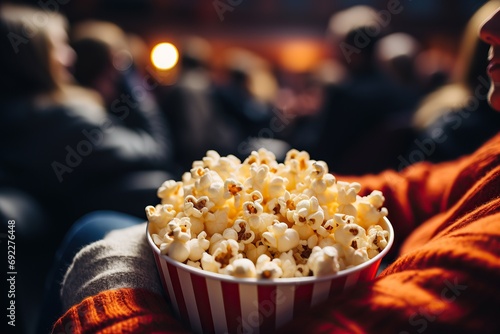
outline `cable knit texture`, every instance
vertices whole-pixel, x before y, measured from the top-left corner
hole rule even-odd
[[[169,333],[189,333],[186,329],[174,318],[165,303],[164,297],[151,291],[140,288],[123,288],[110,290],[99,294],[91,298],[87,298],[76,307],[71,308],[64,317],[56,322],[53,332],[57,334],[96,333],[163,333],[166,327]]]
[[[500,283],[500,133],[472,155],[453,162],[434,165],[427,163],[416,164],[399,173],[392,171],[361,177],[337,177],[341,180],[358,181],[364,186],[363,194],[377,188],[384,193],[390,219],[395,229],[396,241],[393,251],[394,261],[373,281],[357,286],[347,294],[332,299],[301,315],[281,329],[281,333],[499,333]],[[88,254],[88,263],[93,263],[96,268],[91,268],[79,261],[94,244],[78,255],[66,278],[72,277],[75,271],[93,270],[86,280],[80,280],[72,289],[79,292],[78,297],[65,301],[65,305],[75,304],[55,324],[54,333],[65,332],[65,325],[72,324],[72,332],[81,333],[111,332],[110,327],[120,332],[151,332],[172,333],[182,331],[181,324],[174,320],[168,305],[157,290],[158,284],[150,253],[132,268],[134,262],[118,257],[108,261],[96,253]],[[141,279],[128,277],[128,289],[124,285],[104,284],[89,290],[83,287],[93,285],[88,282],[101,277],[105,281],[117,267]],[[112,248],[120,244],[120,249],[129,248],[134,240],[145,245],[144,231],[138,234],[140,238],[114,242],[126,234],[118,231],[96,245]],[[154,278],[155,285],[146,286],[137,284],[146,280],[148,275]],[[69,294],[64,292],[70,282],[67,278],[63,287],[63,298]],[[85,295],[90,297],[77,304]],[[107,264],[99,269],[99,263]]]
[[[131,287],[148,289],[160,295],[162,288],[156,271],[156,267],[150,248],[145,240],[146,232],[146,223],[111,232],[106,235],[104,239],[93,243],[83,248],[75,257],[73,262],[68,269],[64,277],[61,291],[62,303],[64,312],[70,307],[80,302],[85,298],[106,290]]]

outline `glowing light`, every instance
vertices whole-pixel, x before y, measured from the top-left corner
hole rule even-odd
[[[159,43],[152,49],[151,54],[151,59],[154,66],[159,69],[164,70],[168,70],[174,67],[177,63],[179,58],[179,54],[177,48],[173,44],[169,43]]]
[[[302,72],[311,70],[314,66],[321,58],[321,46],[314,42],[297,40],[299,41],[295,41],[285,42],[281,49],[279,54],[282,66],[288,71],[297,72]]]

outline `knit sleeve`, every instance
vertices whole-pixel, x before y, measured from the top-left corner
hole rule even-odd
[[[175,319],[165,299],[151,250],[146,240],[146,223],[130,227],[112,231],[102,239],[86,246],[79,251],[64,276],[61,291],[61,298],[65,314],[56,322],[53,328],[53,333],[160,333],[179,333],[186,332],[182,324]]]
[[[341,175],[335,175],[337,179],[352,182],[359,182],[362,186],[361,194],[365,195],[373,190],[381,190],[385,197],[385,205],[389,212],[388,217],[394,227],[396,237],[394,250],[398,249],[403,240],[425,221],[449,209],[459,201],[462,196],[472,188],[476,182],[489,172],[491,168],[500,164],[500,135],[498,135],[470,156],[465,156],[460,159],[444,163],[434,164],[427,162],[416,163],[407,167],[400,171],[388,170],[376,175],[355,176]]]
[[[331,299],[312,310],[299,316],[281,330],[284,333],[499,333],[498,311],[500,307],[500,291],[497,286],[500,279],[500,157],[497,137],[494,152],[483,149],[457,162],[435,165],[422,163],[401,173],[386,172],[378,176],[368,176],[360,180],[364,187],[382,190],[387,197],[389,210],[399,209],[414,226],[419,219],[428,220],[411,235],[425,235],[425,242],[405,251],[374,280],[354,287],[337,298]],[[92,333],[174,332],[183,330],[180,323],[176,322],[160,292],[161,287],[154,269],[154,261],[144,239],[145,224],[130,233],[117,232],[81,251],[66,274],[62,294],[68,306],[73,305],[55,325],[53,333],[67,332]],[[401,215],[393,212],[392,220],[397,228],[396,237],[405,238],[397,233],[410,233]],[[97,268],[121,272],[115,280],[98,276]],[[107,261],[108,254],[114,254],[113,261]],[[119,252],[106,249],[111,245]],[[103,249],[92,250],[97,245]]]
[[[64,311],[70,307],[79,303],[87,297],[95,295],[106,290],[122,288],[144,288],[161,295],[162,291],[161,285],[152,253],[146,239],[146,223],[113,231],[103,239],[86,246],[80,250],[67,270],[63,279],[61,290],[61,299]]]
[[[500,198],[492,203],[482,206],[459,220],[439,237],[420,248],[401,257],[391,265],[374,281],[359,285],[336,299],[331,299],[287,324],[279,333],[444,333],[498,333],[500,326],[497,320],[500,298],[497,283],[500,279]],[[87,299],[72,308],[55,324],[53,333],[172,333],[184,331],[181,324],[174,319],[164,299],[159,295],[148,290],[124,288],[106,291]]]
[[[160,295],[149,290],[143,289],[122,288],[104,291],[94,296],[86,298],[80,303],[69,309],[54,325],[52,334],[81,333],[95,334],[100,333],[189,333],[180,322],[175,319],[164,298]]]
[[[500,293],[498,289],[500,278],[500,214],[498,210],[500,204],[498,199],[495,203],[497,214],[477,220],[480,210],[492,210],[493,206],[481,206],[456,223],[440,237],[415,250],[400,257],[383,272],[376,280],[357,286],[337,299],[331,299],[297,318],[280,331],[280,333],[414,333],[499,333],[500,329],[498,318],[500,306]]]

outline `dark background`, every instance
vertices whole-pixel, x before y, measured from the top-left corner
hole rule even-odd
[[[331,52],[325,44],[326,27],[332,14],[353,5],[370,5],[380,11],[387,9],[387,4],[392,0],[217,0],[30,0],[11,0],[10,3],[25,3],[49,10],[55,10],[65,15],[71,24],[90,19],[106,20],[116,23],[129,33],[134,33],[142,37],[150,50],[156,43],[167,41],[177,45],[184,36],[195,35],[206,38],[213,46],[214,62],[228,47],[243,47],[262,55],[273,65],[277,72],[292,73],[294,69],[288,68],[285,55],[300,58],[303,54],[290,51],[290,46],[310,50],[311,61],[318,61],[329,56]],[[399,14],[391,16],[390,24],[394,32],[406,32],[418,39],[424,48],[438,50],[451,69],[456,58],[463,30],[468,20],[486,1],[482,0],[399,0],[403,10]],[[44,283],[34,281],[31,288],[36,291],[32,296],[30,291],[26,292],[30,303],[26,303],[26,311],[22,315],[20,308],[17,320],[24,323],[26,333],[30,333],[36,322],[38,302]],[[215,5],[227,4],[229,9],[220,17]],[[279,82],[283,86],[294,85],[293,76],[282,75],[289,81]]]
[[[44,8],[56,9],[66,15],[72,23],[91,18],[107,20],[118,24],[128,32],[139,34],[151,47],[156,43],[163,41],[170,41],[174,43],[183,36],[192,34],[204,37],[214,44],[215,55],[226,47],[239,46],[248,48],[266,57],[276,66],[280,67],[281,55],[287,43],[294,41],[307,42],[310,47],[316,48],[316,57],[321,57],[329,52],[324,46],[325,32],[329,17],[337,11],[353,5],[363,4],[372,6],[379,10],[387,10],[388,0],[309,0],[129,0],[27,0],[9,2],[28,3]],[[426,48],[439,48],[445,54],[453,56],[457,49],[459,39],[466,22],[486,0],[399,0],[403,9],[400,14],[392,15],[390,23],[394,31],[406,32],[417,38]],[[226,4],[232,8],[224,13],[222,21],[215,8],[216,3]]]

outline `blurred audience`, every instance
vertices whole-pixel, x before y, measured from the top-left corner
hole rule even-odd
[[[281,132],[286,140],[294,147],[309,149],[315,146],[317,142],[317,136],[323,128],[323,124],[319,120],[322,115],[321,112],[327,91],[326,87],[331,87],[341,83],[346,78],[347,70],[344,65],[334,58],[328,58],[320,61],[312,68],[307,71],[293,75],[294,80],[290,79],[290,75],[279,73],[285,78],[280,78],[287,86],[280,87],[274,103],[277,108],[281,113],[285,121],[286,125]]]
[[[487,95],[490,84],[486,73],[487,66],[489,45],[478,38],[477,32],[482,22],[500,5],[500,1],[490,0],[478,9],[470,19],[464,30],[457,60],[449,83],[426,96],[416,110],[412,121],[417,135],[405,156],[406,163],[411,163],[422,160],[437,162],[455,159],[460,156],[472,152],[500,130],[500,115],[492,109],[487,100]]]
[[[44,279],[57,246],[72,222],[87,212],[102,209],[111,209],[143,218],[145,205],[157,200],[156,192],[160,184],[172,176],[169,172],[171,159],[163,131],[149,114],[141,126],[129,127],[116,115],[106,113],[103,100],[97,92],[76,85],[71,72],[76,58],[75,52],[68,43],[68,21],[61,14],[27,6],[3,4],[0,8],[0,53],[0,212],[3,226],[11,219],[16,220],[16,237],[25,245],[17,251],[18,269],[22,273],[17,282],[19,307],[17,329],[28,331],[37,316],[37,305],[40,300]],[[129,100],[122,101],[122,110],[132,114],[136,111]]]
[[[389,33],[391,28],[380,24],[377,11],[367,6],[353,6],[347,9],[334,14],[329,21],[328,32],[329,46],[346,70],[344,80],[325,86],[323,105],[318,116],[309,121],[306,129],[297,131],[308,136],[316,134],[316,141],[308,147],[301,146],[302,138],[299,134],[292,145],[309,151],[313,157],[327,162],[333,172],[349,174],[358,174],[378,171],[390,167],[387,163],[404,150],[411,137],[408,122],[409,116],[418,100],[418,96],[413,89],[402,85],[381,68],[377,62],[376,53],[377,42]]]
[[[130,68],[132,64],[131,54],[129,50],[125,33],[121,28],[110,22],[91,20],[87,20],[82,22],[74,23],[71,28],[70,35],[70,44],[77,54],[77,58],[74,65],[74,76],[77,82],[82,85],[89,88],[94,89],[102,96],[106,107],[110,108],[112,103],[116,97],[120,95],[119,88],[120,81],[123,80],[122,72]],[[128,53],[128,59],[125,58]]]
[[[289,148],[288,144],[276,139],[263,138],[259,131],[268,127],[272,114],[272,103],[277,90],[277,82],[268,69],[268,64],[259,56],[247,50],[232,47],[222,55],[222,65],[220,78],[216,82],[213,73],[212,47],[208,41],[199,36],[186,36],[180,42],[180,59],[177,80],[172,86],[163,86],[159,94],[162,108],[171,124],[176,142],[175,159],[180,165],[182,171],[189,170],[194,160],[200,160],[208,150],[215,150],[222,155],[232,154],[242,159],[252,151],[265,146],[279,156]]]
[[[177,79],[173,85],[162,86],[158,94],[160,103],[168,121],[172,126],[173,136],[175,140],[175,151],[174,156],[182,172],[190,169],[193,161],[198,160],[205,156],[206,152],[211,149],[228,154],[233,152],[233,143],[237,141],[237,134],[229,122],[217,113],[213,96],[215,86],[211,74],[211,64],[212,48],[208,41],[198,36],[189,36],[182,39],[179,51],[180,57]]]
[[[500,134],[497,134],[470,155],[448,162],[434,164],[423,162],[402,171],[386,170],[378,175],[340,176],[345,182],[357,182],[363,186],[358,195],[365,196],[379,189],[384,195],[384,205],[387,209],[396,237],[388,258],[388,265],[373,280],[361,283],[352,288],[325,300],[309,310],[292,315],[294,319],[278,329],[278,333],[499,333],[500,294],[498,290],[500,265]],[[137,223],[111,213],[106,216],[98,215],[76,222],[76,226],[92,229],[106,224],[112,229],[122,225],[123,229],[112,231],[100,240],[81,249],[64,275],[61,287],[61,300],[65,314],[54,324],[53,333],[63,332],[69,328],[74,332],[103,331],[152,332],[189,333],[188,320],[179,318],[179,312],[174,312],[162,289],[162,284],[155,270],[155,260],[144,235],[146,224],[126,227]],[[479,29],[482,39],[493,46],[488,71],[492,83],[488,96],[491,106],[500,112],[500,69],[498,65],[500,42],[500,6],[497,7]],[[191,328],[199,328],[199,322],[193,320]],[[356,242],[352,251],[363,251]],[[314,168],[309,168],[310,176],[316,174]],[[255,327],[263,322],[257,321]],[[185,307],[181,300],[180,307]]]
[[[214,92],[216,107],[225,119],[230,119],[235,132],[238,136],[232,153],[240,158],[244,158],[253,150],[264,147],[270,150],[279,157],[283,157],[286,152],[282,149],[288,146],[275,137],[279,137],[279,133],[266,131],[270,129],[270,122],[273,116],[273,108],[278,89],[278,83],[272,72],[270,64],[266,60],[256,53],[247,49],[236,47],[226,49],[222,56],[223,61],[222,68],[225,79],[216,85]]]
[[[429,94],[440,88],[444,85],[447,84],[450,79],[454,61],[455,61],[455,54],[451,55],[447,52],[438,46],[428,46],[419,52],[415,60],[415,67],[417,74],[418,80],[422,88],[422,92],[424,95]]]
[[[0,103],[2,110],[0,117],[0,165],[6,176],[3,184],[15,186],[35,197],[52,216],[55,226],[47,227],[47,233],[55,240],[74,219],[89,211],[106,208],[124,212],[138,216],[143,216],[144,205],[156,199],[156,190],[159,184],[171,176],[169,169],[172,162],[164,130],[152,114],[134,108],[134,102],[126,97],[119,101],[122,114],[106,114],[105,101],[97,92],[76,85],[71,73],[76,56],[67,39],[68,24],[62,15],[25,6],[4,5],[0,15],[2,36],[16,36],[17,39],[2,38],[0,52]],[[139,114],[143,124],[132,127],[125,123],[125,115]],[[46,17],[45,24],[34,23],[36,17]]]
[[[268,62],[260,56],[253,52],[245,49],[234,47],[226,50],[223,55],[224,63],[223,65],[226,76],[226,81],[218,87],[222,106],[226,108],[232,113],[240,114],[252,124],[258,124],[269,117],[269,105],[274,99],[277,89],[277,83],[270,71]],[[249,134],[254,134],[254,130],[248,130]]]
[[[129,35],[118,26],[111,22],[95,20],[86,20],[73,25],[71,36],[71,44],[77,55],[76,61],[74,65],[74,77],[78,83],[99,93],[109,114],[116,116],[128,127],[136,129],[143,129],[148,126],[154,126],[156,135],[161,139],[166,150],[165,154],[172,158],[168,171],[175,174],[178,168],[173,160],[175,139],[172,134],[170,125],[164,116],[154,93],[159,84],[154,76],[147,73],[144,57],[144,43],[138,35]]]
[[[424,84],[419,76],[418,70],[416,62],[422,47],[420,41],[408,33],[400,32],[394,32],[385,36],[378,41],[375,47],[375,51],[376,63],[382,71],[386,72],[397,84],[407,88],[409,92],[415,94],[414,99],[419,99],[425,90]]]

